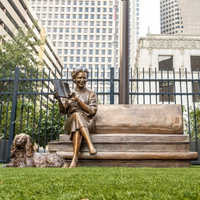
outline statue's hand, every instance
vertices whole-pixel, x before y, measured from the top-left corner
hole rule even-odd
[[[58,100],[59,98],[60,100],[60,98],[58,94],[59,93],[54,93],[54,98]]]
[[[76,95],[74,92],[71,94],[71,98],[70,99],[74,101],[79,102],[80,100]]]

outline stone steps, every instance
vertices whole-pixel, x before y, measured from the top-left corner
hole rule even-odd
[[[148,151],[176,152],[189,151],[189,137],[186,135],[163,135],[133,134],[96,134],[91,135],[91,139],[94,145],[98,152],[150,152]],[[73,143],[69,139],[69,135],[60,135],[59,142],[51,142],[49,146],[49,151],[52,152],[60,151],[71,152],[73,151]],[[84,140],[81,147],[81,152],[88,152],[88,148],[86,143]]]
[[[92,134],[91,139],[94,145],[97,150],[97,154],[93,156],[89,156],[89,151],[86,143],[84,139],[79,154],[79,166],[110,166],[133,167],[190,167],[190,161],[197,159],[197,153],[189,151],[190,147],[189,136],[181,134],[129,134],[125,133],[121,134],[111,133],[113,134]],[[53,153],[57,153],[70,162],[73,154],[73,144],[70,140],[68,135],[60,135],[59,141],[54,141],[49,143],[49,152]]]

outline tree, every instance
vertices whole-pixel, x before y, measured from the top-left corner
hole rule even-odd
[[[46,42],[41,39],[35,39],[34,31],[35,27],[34,25],[32,28],[25,32],[22,28],[18,28],[16,36],[15,34],[12,39],[6,41],[6,35],[1,35],[0,37],[0,41],[3,41],[0,45],[0,78],[7,77],[13,77],[15,69],[15,67],[20,67],[20,77],[23,78],[25,71],[27,75],[25,76],[30,77],[32,73],[32,77],[36,77],[38,72],[37,71],[38,67],[40,66],[44,66],[44,62],[43,61],[34,50],[35,49],[41,49],[41,48],[45,43]],[[9,82],[5,83],[1,82],[0,85],[0,93],[2,90],[3,87],[5,92],[8,88]]]
[[[59,110],[58,102],[56,100],[55,104],[51,103],[43,102],[46,107],[41,107],[35,106],[35,105],[32,101],[24,100],[21,97],[18,101],[15,125],[15,133],[19,134],[20,133],[25,133],[29,135],[33,138],[33,142],[37,144],[39,144],[39,146],[44,147],[48,144],[48,142],[52,140],[56,140],[58,137],[58,133],[64,133],[64,121],[65,121],[64,117],[60,117]],[[0,139],[4,139],[4,132],[5,134],[5,139],[9,139],[9,131],[11,112],[11,104],[5,104],[2,108],[2,114],[0,117],[1,121],[0,122]]]
[[[195,107],[195,111],[194,108],[191,106],[189,109],[189,115],[187,114],[187,110],[184,108],[185,115],[184,118],[185,131],[188,135],[190,132],[191,140],[196,140],[196,133],[197,135],[197,140],[200,141],[200,103],[197,103]]]
[[[44,74],[42,74],[42,70],[38,70],[38,66],[44,66],[43,60],[38,56],[34,49],[38,49],[42,50],[42,48],[45,43],[45,41],[41,39],[37,40],[34,34],[35,25],[27,31],[26,31],[21,28],[17,29],[17,34],[13,36],[12,40],[5,41],[6,35],[0,36],[0,41],[3,41],[0,44],[0,78],[14,78],[14,72],[16,67],[20,67],[20,78],[35,78],[48,77]],[[42,108],[37,107],[37,102],[39,99],[39,95],[35,100],[35,95],[29,95],[22,98],[18,95],[17,106],[17,111],[15,125],[15,134],[22,132],[26,133],[32,136],[34,142],[44,147],[51,139],[53,140],[57,139],[58,134],[58,130],[61,128],[60,132],[63,132],[64,117],[58,122],[59,111],[57,103],[54,107],[52,103],[47,104],[43,98]],[[11,104],[12,98],[7,95],[2,95],[0,99],[0,139],[8,139],[9,135],[9,131],[11,112]],[[39,90],[41,83],[37,82],[37,87],[35,82],[25,82],[19,81],[19,91],[28,92]],[[2,81],[0,84],[0,92],[8,92],[12,91],[13,87],[12,82],[8,81]],[[51,120],[53,116],[54,120]],[[47,109],[48,111],[46,115]]]

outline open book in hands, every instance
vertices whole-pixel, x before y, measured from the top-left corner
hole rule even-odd
[[[70,98],[71,96],[71,92],[69,86],[70,85],[66,82],[59,80],[53,80],[54,88],[56,93],[58,93],[59,97],[66,98]]]

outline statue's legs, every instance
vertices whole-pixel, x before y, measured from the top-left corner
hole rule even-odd
[[[73,134],[73,156],[72,161],[70,165],[70,168],[73,168],[78,166],[78,154],[80,150],[82,140],[82,136],[79,130],[77,131]]]
[[[96,149],[95,149],[90,137],[88,129],[86,127],[82,127],[80,130],[80,131],[82,135],[85,139],[87,143],[89,150],[90,155],[95,155],[97,153]]]

